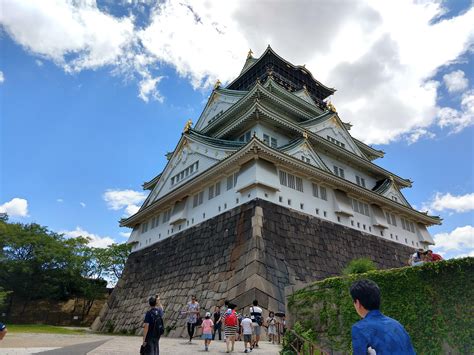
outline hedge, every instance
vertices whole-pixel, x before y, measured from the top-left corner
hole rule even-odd
[[[381,310],[385,315],[397,319],[409,333],[417,354],[441,354],[446,352],[447,346],[460,354],[474,354],[474,258],[464,258],[426,264],[422,266],[372,271],[361,274],[330,278],[312,284],[288,296],[288,311],[292,319],[301,325],[296,327],[302,334],[326,349],[346,353],[351,353],[351,325],[360,319],[354,309],[352,300],[349,293],[349,286],[356,280],[366,278],[374,281],[380,286],[382,298]]]

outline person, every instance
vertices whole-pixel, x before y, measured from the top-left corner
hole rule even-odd
[[[252,345],[251,347],[252,337],[252,329],[253,329],[252,325],[252,321],[248,315],[244,315],[242,320],[241,323],[241,332],[243,336],[244,346],[245,350],[243,351],[246,353],[252,351]]]
[[[206,311],[205,318],[202,322],[202,338],[204,339],[205,351],[209,351],[209,346],[211,342],[212,338],[214,323],[211,319],[211,313]]]
[[[269,342],[271,342],[274,344],[276,336],[276,321],[275,316],[273,311],[271,311],[270,310],[269,315],[266,320],[267,329],[268,333]]]
[[[235,311],[236,305],[232,304],[229,304],[229,308],[226,312],[224,319],[225,331],[227,353],[234,351],[234,347],[238,323],[237,315]],[[231,345],[231,349],[229,349],[229,345]]]
[[[363,279],[353,283],[350,288],[350,292],[356,312],[362,319],[352,326],[352,346],[354,355],[366,355],[368,351],[369,347],[378,354],[404,354],[408,355],[415,354],[409,335],[401,324],[395,320],[382,314],[379,309],[381,297],[379,287],[374,281]]]
[[[199,314],[200,314],[200,309],[199,304],[195,295],[191,295],[191,300],[187,305],[187,328],[189,339],[189,343],[191,343],[193,338]]]
[[[212,340],[215,340],[216,331],[218,334],[219,340],[222,340],[222,336],[221,332],[222,328],[222,316],[221,311],[219,306],[216,306],[213,314],[214,328],[213,333]]]
[[[408,265],[412,266],[416,266],[423,265],[424,261],[423,258],[424,254],[424,250],[421,248],[420,248],[412,255],[410,257],[408,261]]]
[[[1,340],[5,337],[7,333],[7,329],[6,325],[0,322],[0,340]]]
[[[143,327],[144,328],[143,335],[143,346],[145,350],[146,355],[159,355],[159,341],[161,336],[164,332],[164,328],[163,319],[164,311],[159,296],[149,297],[149,302],[150,310],[146,312]]]
[[[250,307],[250,313],[252,322],[253,330],[253,337],[252,348],[258,348],[259,346],[258,344],[260,339],[261,331],[261,326],[263,323],[262,313],[262,309],[258,306],[258,300],[254,300],[253,302],[253,306]]]
[[[229,300],[225,300],[223,309],[221,313],[221,318],[222,326],[224,334],[224,342],[226,342],[225,327],[225,318],[228,313],[226,313],[230,310],[229,306],[230,302]]]
[[[444,260],[440,254],[433,253],[433,251],[429,249],[430,250],[427,250],[426,254],[429,261],[434,262],[440,261]]]

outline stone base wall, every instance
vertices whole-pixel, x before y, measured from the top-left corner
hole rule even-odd
[[[213,305],[222,304],[226,298],[247,311],[253,300],[257,299],[264,310],[285,311],[284,289],[288,286],[297,285],[341,274],[342,269],[354,258],[369,257],[381,268],[390,268],[402,266],[412,252],[412,248],[311,216],[299,213],[266,201],[256,199],[142,250],[132,253],[129,257],[122,277],[93,325],[94,330],[141,332],[144,314],[148,308],[147,300],[151,295],[159,294],[165,307],[165,326],[172,328],[171,336],[185,335],[185,320],[179,319],[179,314],[193,293],[197,296],[202,312],[212,310]]]

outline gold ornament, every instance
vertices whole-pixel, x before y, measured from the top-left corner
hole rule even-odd
[[[187,133],[191,127],[193,123],[191,119],[189,119],[186,123],[183,130],[183,133]]]

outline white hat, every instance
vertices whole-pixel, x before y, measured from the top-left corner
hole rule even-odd
[[[206,312],[205,317],[210,317],[211,315],[211,313],[210,312]]]

